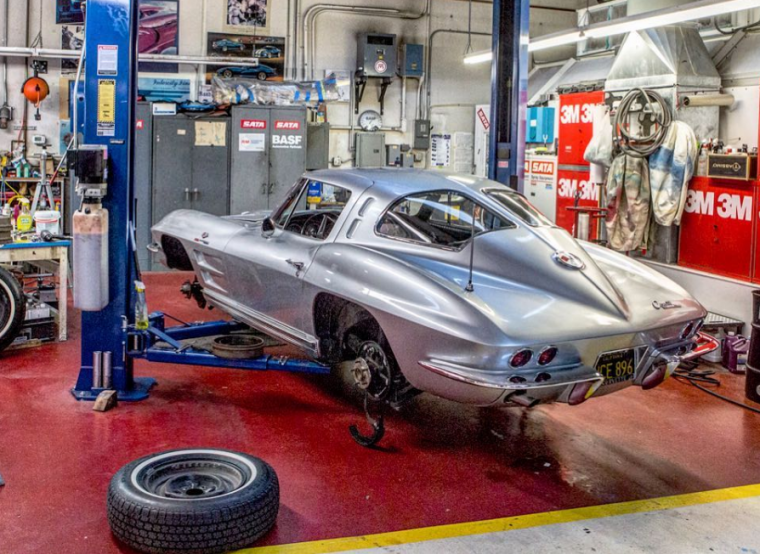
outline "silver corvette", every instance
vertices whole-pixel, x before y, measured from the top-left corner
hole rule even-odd
[[[153,228],[153,251],[162,254],[168,267],[194,271],[198,281],[192,286],[210,303],[236,320],[302,349],[311,358],[329,364],[347,363],[357,386],[371,398],[397,404],[422,391],[463,403],[487,406],[564,402],[572,405],[634,385],[649,389],[665,381],[683,359],[691,359],[718,346],[699,330],[707,311],[681,287],[637,261],[591,243],[579,242],[545,218],[521,195],[499,183],[475,177],[416,170],[379,169],[375,170],[325,170],[306,173],[276,211],[223,217],[187,210],[174,211]]]

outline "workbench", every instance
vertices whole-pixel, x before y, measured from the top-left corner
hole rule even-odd
[[[36,266],[58,274],[58,308],[57,313],[58,335],[59,341],[67,341],[67,318],[69,251],[71,241],[58,241],[46,243],[36,242],[6,244],[0,246],[0,264],[4,264],[20,262],[26,262]],[[57,263],[57,268],[50,269],[50,265]]]

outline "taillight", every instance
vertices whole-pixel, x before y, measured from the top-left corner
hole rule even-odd
[[[693,333],[697,325],[697,322],[689,322],[683,330],[680,337],[682,340],[687,338],[691,336]]]
[[[531,359],[533,354],[530,349],[522,349],[517,352],[511,357],[510,362],[510,366],[517,368],[525,366]]]
[[[540,352],[538,359],[538,363],[540,366],[544,366],[550,363],[554,360],[556,356],[558,351],[556,347],[548,347]]]

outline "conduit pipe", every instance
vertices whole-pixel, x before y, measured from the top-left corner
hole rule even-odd
[[[733,95],[729,94],[701,94],[703,95],[683,96],[681,97],[681,101],[684,107],[692,107],[713,106],[728,107],[733,106],[735,99]]]
[[[407,12],[395,8],[375,7],[362,7],[333,4],[315,4],[309,7],[303,15],[302,46],[303,55],[302,66],[302,78],[306,79],[307,71],[313,81],[314,77],[314,53],[316,49],[316,21],[319,15],[325,12],[335,12],[408,20],[418,20],[428,15],[431,0],[426,0],[426,7],[421,13]]]
[[[426,119],[430,119],[431,112],[432,66],[433,58],[432,54],[433,50],[433,40],[439,33],[458,34],[490,37],[492,33],[474,32],[470,32],[465,30],[443,29],[438,29],[431,33],[428,43],[426,69],[427,76],[426,97],[426,112],[427,116]]]
[[[154,54],[139,54],[139,61],[146,62],[173,64],[212,64],[216,65],[227,64],[233,64],[236,66],[246,66],[255,67],[259,62],[249,61],[240,58],[226,57],[189,56]],[[31,57],[53,59],[79,59],[81,52],[80,50],[68,50],[22,47],[0,47],[0,55],[12,57]]]

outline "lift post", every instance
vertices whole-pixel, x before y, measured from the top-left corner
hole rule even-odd
[[[82,312],[81,364],[78,380],[71,393],[79,400],[94,400],[99,390],[93,388],[93,353],[98,352],[111,352],[112,368],[112,388],[117,391],[118,399],[124,401],[145,399],[155,380],[148,378],[134,379],[131,359],[126,356],[125,329],[134,312],[133,285],[136,274],[131,236],[134,226],[133,166],[134,162],[134,114],[136,102],[138,14],[138,0],[87,0],[86,7],[85,42],[86,54],[84,120],[84,144],[107,146],[109,165],[108,192],[102,203],[109,213],[108,245],[109,303],[101,312]]]
[[[489,150],[489,178],[506,184],[517,190],[521,190],[524,173],[527,97],[527,81],[529,26],[529,0],[493,0],[493,12],[491,96],[491,126]]]

